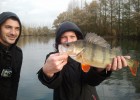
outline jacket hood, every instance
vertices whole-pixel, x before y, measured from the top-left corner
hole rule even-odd
[[[16,41],[13,45],[15,45],[19,39],[20,35],[21,35],[22,27],[21,22],[19,18],[15,13],[11,12],[4,12],[0,14],[0,26],[8,19],[12,17],[15,17],[13,18],[17,19],[18,23],[19,21],[20,28],[20,32],[19,36]],[[1,33],[0,32],[0,34],[1,34]]]
[[[56,45],[55,43],[55,48],[58,49],[58,44],[60,44],[60,38],[63,33],[69,31],[74,31],[78,39],[83,39],[83,34],[78,26],[72,22],[67,21],[65,22],[64,22],[60,25],[56,31],[56,36],[55,41]]]

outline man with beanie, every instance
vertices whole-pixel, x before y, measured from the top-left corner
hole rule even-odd
[[[101,82],[111,75],[111,70],[106,71],[106,69],[100,69],[93,67],[86,73],[82,71],[81,64],[75,61],[66,54],[60,54],[58,51],[58,45],[62,43],[76,41],[80,39],[83,39],[83,35],[81,31],[77,25],[71,22],[67,21],[65,22],[63,22],[58,28],[56,32],[55,45],[56,51],[54,52],[52,52],[46,56],[46,60],[44,66],[39,70],[38,75],[39,80],[45,85],[49,88],[54,89],[53,100],[97,100],[99,99],[97,94],[96,91],[95,86],[99,85]],[[127,64],[124,58],[118,58],[116,57],[112,64],[113,65],[109,65],[109,68],[115,66],[117,70],[118,67],[126,66]],[[117,60],[119,64],[121,63],[123,64],[118,66],[116,63],[115,63]]]
[[[19,47],[16,46],[17,43],[21,34],[21,28],[22,28],[20,20],[16,14],[12,12],[4,12],[0,14],[0,100],[16,100],[17,94],[18,86],[20,75],[20,71],[21,69],[23,56],[22,51]]]

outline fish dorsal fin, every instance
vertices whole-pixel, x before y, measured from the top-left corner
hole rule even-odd
[[[103,47],[110,48],[110,46],[107,41],[103,38],[94,33],[87,33],[85,37],[85,40],[91,43],[96,44]]]

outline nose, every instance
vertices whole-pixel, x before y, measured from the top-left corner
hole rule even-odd
[[[67,41],[65,42],[72,42],[72,39],[69,37],[67,37]]]
[[[16,29],[12,28],[10,31],[10,34],[16,34]]]

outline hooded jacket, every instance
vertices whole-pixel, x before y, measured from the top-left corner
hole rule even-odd
[[[14,18],[19,22],[20,28],[20,34],[15,43],[10,46],[11,47],[6,47],[4,44],[0,43],[0,100],[16,100],[18,87],[19,80],[20,76],[20,72],[22,63],[23,56],[22,51],[19,47],[16,46],[16,44],[18,41],[21,34],[21,27],[22,29],[21,23],[17,15],[11,12],[4,12],[0,14],[0,28],[1,26],[6,20],[10,18]],[[2,34],[1,32],[0,30],[0,34]]]
[[[78,39],[83,39],[83,34],[80,29],[77,25],[71,22],[67,21],[65,22],[64,22],[60,25],[56,31],[56,36],[55,41],[56,45],[55,43],[55,48],[58,49],[58,44],[60,44],[60,38],[63,33],[69,31],[74,31],[75,32]]]
[[[38,77],[41,82],[49,88],[54,89],[53,100],[98,100],[98,97],[95,86],[99,85],[100,83],[108,77],[110,76],[111,72],[109,72],[106,74],[105,70],[99,73],[97,72],[95,68],[92,67],[89,72],[85,73],[83,72],[81,68],[81,64],[75,61],[69,57],[67,63],[60,72],[55,73],[53,77],[52,78],[48,78],[43,72],[41,68],[39,72],[38,73]],[[70,22],[67,21],[67,22],[62,23],[58,29],[57,28],[56,35],[56,39],[55,41],[59,43],[56,43],[56,50],[60,42],[60,38],[63,33],[67,31],[74,31],[79,39],[83,39],[83,36],[81,31],[74,23]],[[46,58],[46,59],[48,58],[50,54],[55,53],[53,52],[49,54],[48,54]]]

